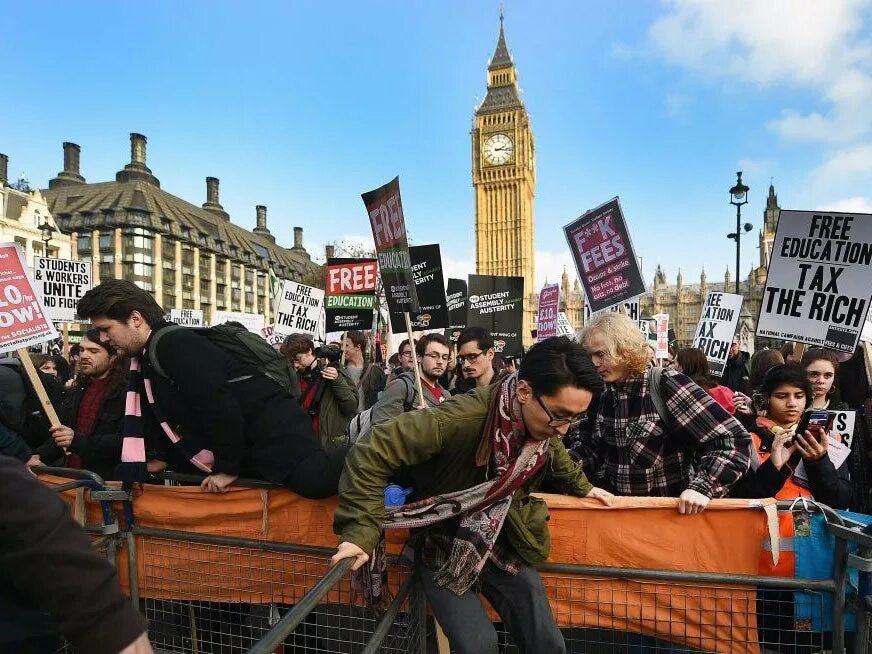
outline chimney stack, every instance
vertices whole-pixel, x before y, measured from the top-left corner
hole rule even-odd
[[[206,210],[224,219],[229,221],[229,216],[220,203],[219,198],[219,179],[215,177],[206,177],[206,202],[201,206]]]
[[[0,189],[4,188],[7,184],[8,180],[8,155],[0,153]]]
[[[160,188],[159,180],[153,175],[151,170],[146,166],[146,149],[147,139],[144,135],[137,133],[130,133],[130,162],[120,171],[116,175],[116,181],[120,182],[141,181],[153,184]]]
[[[275,239],[267,227],[267,207],[263,205],[256,205],[256,226],[253,231],[256,234],[268,239],[275,244]]]
[[[296,250],[300,250],[304,249],[303,242],[303,227],[293,227],[294,237],[294,244],[292,249]]]
[[[325,246],[325,254],[327,259],[329,259],[334,258],[335,254],[335,246],[332,244],[328,244],[326,245]]]
[[[63,142],[63,170],[56,177],[49,181],[49,189],[85,183],[85,179],[80,173],[80,145],[70,142]]]

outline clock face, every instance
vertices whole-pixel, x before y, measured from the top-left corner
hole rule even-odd
[[[514,147],[511,138],[505,134],[499,133],[488,137],[483,146],[483,153],[485,161],[492,165],[501,165],[510,162],[513,158]]]

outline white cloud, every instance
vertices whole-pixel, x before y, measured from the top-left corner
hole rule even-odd
[[[811,178],[834,183],[847,180],[861,176],[866,176],[872,173],[872,143],[864,143],[836,151],[830,154],[823,163],[812,173]]]
[[[538,292],[546,283],[560,283],[565,269],[569,277],[571,285],[577,277],[574,261],[569,251],[564,249],[556,252],[546,251],[535,251],[535,270],[536,280],[534,290]]]
[[[445,249],[441,249],[441,253],[443,274],[443,279],[447,285],[448,278],[467,279],[468,274],[475,274],[475,264],[472,257],[454,258],[446,255]]]
[[[816,208],[816,210],[837,212],[854,213],[867,213],[872,214],[872,198],[858,196],[827,203],[826,204]]]
[[[745,178],[757,178],[765,176],[773,170],[774,166],[774,161],[767,159],[762,159],[744,158],[737,161],[736,166],[737,171],[742,171]]]
[[[872,4],[872,0],[735,0],[731,2],[711,2],[703,0],[673,0],[667,4],[668,12],[651,26],[649,35],[655,47],[669,61],[705,76],[752,82],[762,87],[778,84],[815,90],[828,111],[803,114],[786,107],[781,116],[770,121],[769,127],[785,139],[827,142],[847,141],[872,130],[872,78],[870,74],[872,46],[863,32],[864,14]]]

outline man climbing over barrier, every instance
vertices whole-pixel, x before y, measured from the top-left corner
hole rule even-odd
[[[745,429],[704,390],[684,375],[672,370],[650,369],[648,344],[633,321],[623,313],[607,312],[591,318],[580,336],[607,388],[598,401],[598,411],[590,438],[579,443],[578,454],[588,475],[617,495],[679,497],[678,511],[683,514],[701,513],[712,498],[723,497],[749,468],[751,439]]]
[[[164,312],[152,295],[126,280],[107,280],[86,293],[78,303],[78,315],[99,329],[119,352],[131,357],[126,413],[123,424],[122,455],[117,477],[126,482],[139,481],[144,477],[147,453],[155,470],[169,463],[175,471],[201,471],[207,473],[202,485],[208,491],[223,492],[242,474],[285,485],[303,496],[316,499],[335,495],[346,447],[326,452],[313,432],[311,421],[285,388],[249,363],[233,355],[202,334],[164,322]]]
[[[533,346],[517,372],[493,386],[483,387],[426,410],[409,412],[375,427],[351,448],[340,484],[340,495],[333,526],[341,541],[332,562],[351,557],[367,589],[379,583],[384,566],[382,527],[416,529],[413,539],[418,571],[433,612],[456,653],[497,653],[497,634],[478,596],[478,587],[503,619],[523,652],[565,653],[565,643],[552,614],[541,579],[532,566],[546,558],[550,548],[546,503],[529,495],[540,487],[610,503],[612,495],[590,484],[579,466],[570,459],[560,440],[570,426],[580,420],[602,383],[582,346],[563,338],[552,338]],[[410,504],[385,512],[383,492],[391,473],[405,465],[414,488]],[[361,569],[373,555],[371,565]]]

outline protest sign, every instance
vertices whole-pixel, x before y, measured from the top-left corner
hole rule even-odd
[[[248,331],[259,334],[265,325],[265,319],[263,315],[221,310],[216,310],[213,317],[212,326],[230,322],[237,322],[245,326]]]
[[[867,314],[861,334],[861,340],[867,342],[872,342],[872,308]]]
[[[324,290],[298,283],[293,281],[285,280],[276,305],[276,313],[273,326],[275,332],[286,336],[293,333],[301,333],[311,337],[316,336],[324,298]]]
[[[518,277],[479,275],[470,275],[468,283],[468,326],[476,326],[486,328],[494,338],[495,351],[505,356],[522,356],[522,350],[524,277]]]
[[[34,287],[35,285],[29,275],[23,252],[16,243],[0,243],[0,352],[24,349],[30,346],[58,339],[58,334]]]
[[[327,263],[327,272],[325,306],[326,324],[326,332],[341,332],[349,330],[367,330],[372,329],[378,273],[378,267],[376,259],[328,258]]]
[[[577,340],[577,335],[567,316],[564,312],[559,312],[557,316],[556,327],[557,325],[557,336],[566,336],[573,340]]]
[[[389,309],[392,313],[417,313],[419,308],[408,245],[399,185],[399,176],[390,182],[379,188],[361,195],[369,216],[376,249],[380,272]]]
[[[188,309],[170,309],[169,321],[182,326],[191,327],[203,327],[204,323],[204,316],[202,310]]]
[[[419,306],[419,311],[410,316],[413,330],[445,329],[449,326],[439,244],[431,245],[411,246],[409,249]],[[390,312],[391,328],[394,333],[405,332],[405,319],[403,313]]]
[[[669,320],[669,315],[660,313],[654,316],[656,331],[655,358],[660,359],[666,359],[669,355],[668,347],[669,339],[669,330],[668,326]]]
[[[868,310],[872,283],[872,214],[854,214],[813,211],[781,210],[779,218],[756,333],[761,337],[792,341],[850,353],[856,349]]]
[[[553,337],[557,334],[557,317],[559,305],[560,289],[558,284],[544,286],[539,294],[537,322],[537,342]]]
[[[285,339],[284,335],[277,333],[271,325],[266,325],[261,331],[260,335],[272,346],[277,349],[282,345]]]
[[[91,262],[35,256],[33,269],[34,287],[51,319],[56,322],[73,322],[77,321],[76,310],[78,301],[92,287]]]
[[[635,299],[607,307],[594,313],[591,312],[589,301],[585,297],[584,307],[585,319],[585,323],[594,315],[609,311],[612,312],[625,312],[635,323],[640,323],[641,313],[639,300]]]
[[[587,212],[564,227],[564,232],[587,298],[593,313],[644,294],[646,289],[621,210],[619,199],[615,198]]]
[[[743,296],[729,293],[709,292],[705,299],[700,318],[691,347],[701,349],[705,354],[708,362],[709,370],[715,376],[722,376],[739,320],[743,300]]]
[[[850,449],[855,428],[857,411],[853,410],[833,410],[834,417],[831,430],[831,433],[840,434],[843,442]]]
[[[467,326],[467,280],[449,278],[447,282],[447,290],[446,295],[449,323],[449,329],[445,332],[452,342],[456,343],[460,333]]]

